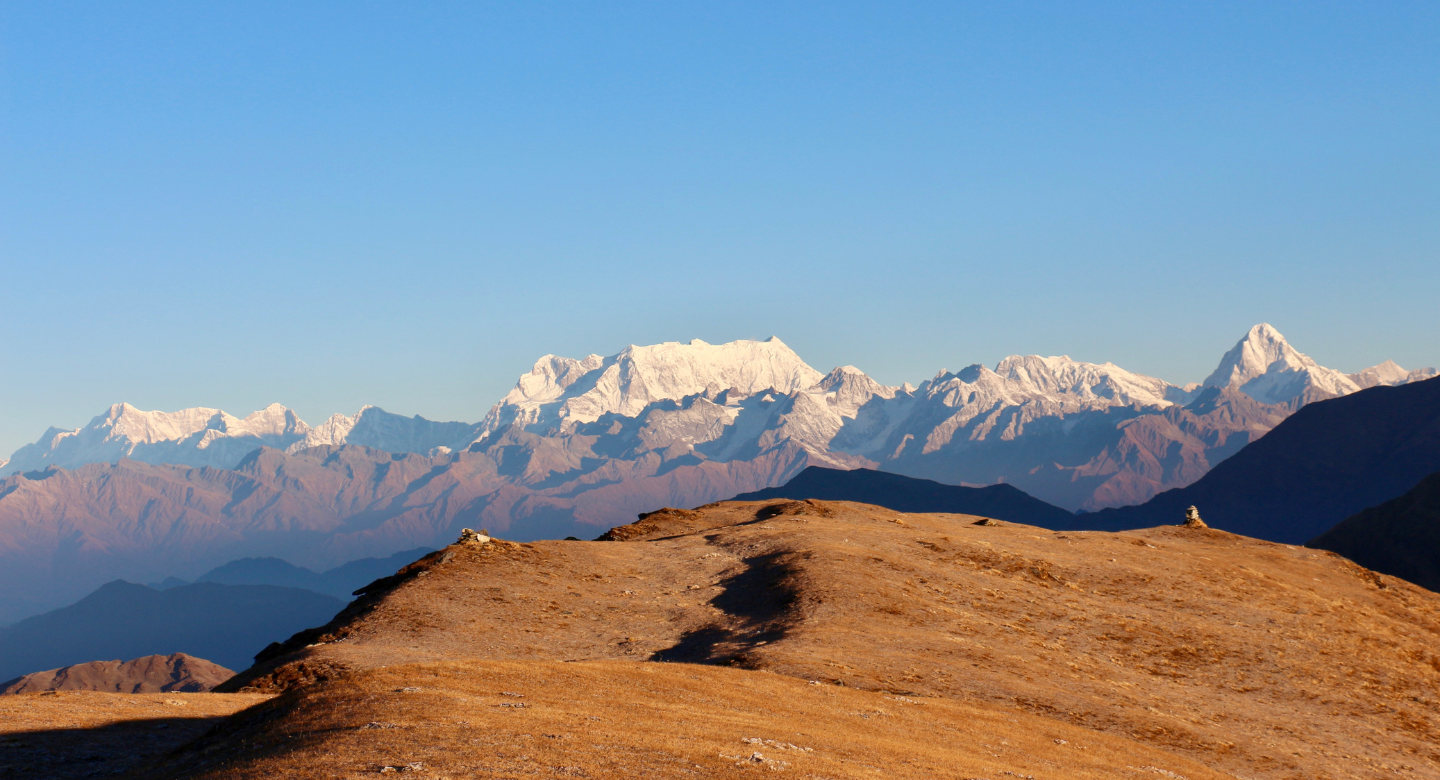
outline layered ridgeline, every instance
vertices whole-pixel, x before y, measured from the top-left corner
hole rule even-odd
[[[1119,368],[1058,357],[1010,356],[992,369],[976,364],[956,372],[944,370],[919,386],[885,387],[849,365],[822,375],[776,338],[712,345],[698,341],[629,348],[609,358],[544,356],[479,423],[437,422],[366,406],[353,416],[337,414],[314,428],[277,403],[240,419],[210,407],[152,413],[119,403],[77,430],[53,429],[0,464],[0,473],[13,474],[125,460],[234,469],[259,446],[297,453],[319,446],[359,445],[388,452],[441,456],[468,450],[492,455],[515,484],[527,487],[562,482],[584,491],[588,475],[653,455],[673,470],[676,463],[750,461],[790,442],[814,465],[871,467],[958,484],[1008,483],[1068,511],[1138,504],[1159,491],[1188,484],[1304,404],[1378,385],[1397,385],[1437,375],[1434,369],[1407,371],[1389,361],[1350,375],[1326,368],[1291,347],[1273,327],[1264,324],[1253,327],[1203,383],[1180,386]],[[745,486],[754,490],[780,483],[804,466],[794,462],[779,481]]]
[[[1142,505],[1108,509],[1078,517],[1066,527],[1109,531],[1140,528],[1176,522],[1193,504],[1212,527],[1278,542],[1303,545],[1352,515],[1405,493],[1424,477],[1440,470],[1440,378],[1393,387],[1375,387],[1351,395],[1310,404],[1278,425],[1270,434],[1219,465],[1192,485],[1162,493]],[[1377,559],[1364,561],[1367,566],[1402,576],[1401,571]]]
[[[111,579],[155,582],[173,576],[186,579],[235,558],[276,556],[319,571],[359,557],[382,556],[452,538],[461,527],[486,527],[512,538],[587,537],[661,506],[694,506],[783,483],[808,466],[875,469],[962,485],[1008,484],[1068,511],[1139,503],[1166,489],[1185,486],[1306,404],[1378,384],[1403,384],[1435,371],[1406,372],[1389,362],[1352,375],[1325,368],[1292,348],[1272,327],[1260,324],[1239,341],[1205,383],[1180,386],[1118,368],[1060,357],[1012,356],[996,365],[941,372],[919,386],[883,386],[851,366],[817,372],[778,339],[713,345],[698,341],[629,348],[612,357],[544,358],[478,423],[436,422],[370,408],[311,427],[278,404],[241,419],[210,408],[160,414],[120,404],[78,430],[53,430],[13,456],[0,483],[0,587],[6,588],[9,619],[67,603]]]

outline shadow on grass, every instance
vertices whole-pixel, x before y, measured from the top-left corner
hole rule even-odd
[[[791,619],[790,609],[799,596],[792,583],[793,568],[785,559],[794,553],[778,552],[743,559],[745,570],[720,582],[723,591],[711,600],[710,604],[724,612],[728,619],[687,633],[673,646],[656,652],[650,658],[655,661],[699,663],[744,664],[744,653],[759,644],[775,641],[783,637]]]
[[[177,717],[136,719],[88,728],[58,728],[0,734],[0,777],[41,778],[48,780],[101,777],[114,778],[144,778],[153,762],[209,731],[229,716]]]

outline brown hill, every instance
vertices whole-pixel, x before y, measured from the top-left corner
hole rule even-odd
[[[120,693],[199,692],[208,691],[233,676],[234,672],[211,662],[181,653],[176,653],[168,656],[154,655],[127,661],[95,661],[29,674],[6,683],[0,683],[0,694],[36,693],[42,691],[106,691]]]
[[[1125,533],[1060,533],[954,515],[905,515],[865,505],[822,502],[738,502],[652,514],[601,542],[469,543],[440,550],[373,587],[328,626],[298,635],[220,689],[295,692],[237,720],[153,771],[154,777],[324,777],[419,762],[439,776],[510,776],[532,771],[590,777],[728,775],[741,765],[781,760],[811,776],[861,777],[880,767],[895,777],[1219,776],[1216,772],[1256,778],[1440,777],[1440,596],[1322,552],[1258,541],[1219,531],[1168,527]]]

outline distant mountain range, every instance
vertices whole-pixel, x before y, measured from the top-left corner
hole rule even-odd
[[[629,348],[612,357],[543,357],[479,423],[447,423],[397,416],[371,406],[312,428],[278,404],[240,419],[215,409],[147,413],[121,403],[78,430],[52,430],[11,457],[0,480],[0,586],[7,595],[0,621],[71,601],[110,578],[155,582],[171,576],[186,579],[238,557],[279,557],[319,571],[356,558],[449,542],[462,526],[485,527],[517,540],[573,535],[585,538],[660,506],[693,506],[785,483],[808,466],[873,469],[972,487],[1005,483],[1068,511],[1142,503],[1162,491],[1188,485],[1308,403],[1376,385],[1403,384],[1434,375],[1434,370],[1406,371],[1388,362],[1351,375],[1323,367],[1293,348],[1269,325],[1258,325],[1228,352],[1206,382],[1181,387],[1119,368],[1058,357],[1012,356],[996,365],[941,372],[919,386],[883,386],[851,366],[817,372],[778,339],[713,345],[698,341]]]
[[[1208,525],[1243,535],[1292,544],[1303,544],[1355,513],[1405,493],[1424,477],[1440,469],[1440,378],[1394,387],[1379,387],[1304,407],[1264,437],[1214,468],[1193,485],[1160,494],[1143,505],[1105,510],[1077,517],[1072,527],[1100,530],[1123,530],[1179,522],[1187,506],[1197,506]]]
[[[74,604],[0,628],[0,682],[45,670],[109,659],[136,659],[144,656],[183,653],[211,661],[229,669],[248,668],[254,655],[273,641],[281,640],[300,630],[329,621],[345,604],[340,599],[305,590],[267,585],[192,584],[159,591],[143,585],[114,580]]]
[[[53,465],[66,469],[127,459],[150,463],[234,469],[259,446],[297,453],[319,446],[359,445],[388,452],[438,456],[465,451],[489,455],[510,484],[539,493],[574,494],[616,480],[655,476],[701,462],[717,464],[751,461],[788,443],[799,449],[786,457],[777,484],[807,465],[878,468],[958,484],[1008,483],[1068,510],[1137,504],[1162,490],[1187,484],[1304,404],[1378,385],[1396,385],[1436,376],[1435,369],[1407,371],[1389,361],[1350,375],[1324,367],[1292,347],[1271,325],[1252,327],[1203,383],[1180,386],[1119,368],[1058,357],[1010,356],[991,369],[976,364],[957,372],[943,371],[919,386],[884,387],[849,365],[822,375],[777,339],[713,345],[698,341],[629,348],[609,358],[544,356],[479,423],[437,422],[366,407],[353,416],[336,415],[314,428],[277,403],[241,419],[211,407],[148,413],[122,402],[74,431],[53,428],[0,463],[0,474],[38,473]],[[751,478],[756,469],[740,469],[739,479]]]
[[[308,590],[337,597],[344,601],[350,600],[355,591],[376,580],[393,574],[401,568],[433,551],[429,546],[400,552],[385,558],[366,558],[352,561],[321,573],[292,564],[280,558],[245,558],[229,562],[200,576],[195,582],[212,582],[230,585],[275,585]],[[166,588],[190,583],[172,581],[161,585]]]

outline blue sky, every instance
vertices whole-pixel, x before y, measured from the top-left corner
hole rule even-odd
[[[65,3],[6,4],[0,27],[0,453],[35,439],[47,425],[76,426],[120,399],[149,409],[209,405],[241,414],[279,400],[312,421],[368,403],[434,418],[477,420],[541,354],[612,354],[630,343],[780,337],[820,370],[851,363],[892,384],[1012,353],[1070,354],[1184,382],[1201,379],[1251,324],[1268,320],[1323,364],[1352,371],[1389,357],[1408,367],[1440,364],[1440,5],[1432,3],[550,4]]]

